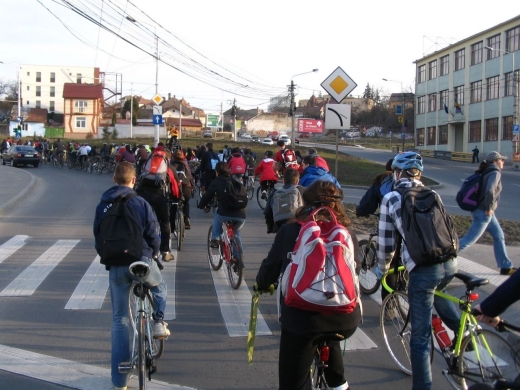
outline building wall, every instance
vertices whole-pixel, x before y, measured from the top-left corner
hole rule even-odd
[[[506,74],[513,71],[513,59],[515,59],[514,70],[520,69],[520,52],[518,48],[510,54],[504,53],[506,46],[506,31],[520,26],[520,15],[501,24],[467,38],[416,61],[416,96],[415,109],[416,143],[420,142],[420,133],[424,130],[424,145],[416,145],[419,148],[468,152],[476,146],[484,153],[495,150],[511,157],[515,146],[511,140],[511,128],[504,125],[504,118],[514,116],[514,96],[505,96]],[[489,38],[500,35],[500,50],[496,58],[488,59],[488,50],[484,48],[490,44]],[[486,139],[486,120],[497,118],[498,126],[498,139]],[[499,85],[498,98],[487,99],[488,79],[498,75]],[[463,87],[465,101],[461,105],[462,113],[456,113],[454,92],[457,87]],[[482,62],[472,65],[472,46],[482,41]],[[481,81],[481,101],[471,102],[472,83]],[[455,53],[464,48],[464,68],[455,72]],[[449,71],[447,75],[440,76],[441,66],[440,58],[449,55]],[[480,121],[480,137],[470,137],[470,124],[474,121]],[[447,144],[440,142],[439,136],[440,126],[448,126]],[[448,90],[448,112],[447,114],[440,100],[440,92]],[[437,65],[437,74],[435,78],[429,78],[429,64],[434,61]],[[433,112],[429,110],[429,96],[433,93],[436,97],[436,108]],[[428,141],[428,128],[435,128],[436,139]],[[425,81],[420,82],[419,75],[421,66],[425,66]],[[424,96],[425,108],[424,113],[419,112],[419,100]],[[518,125],[518,118],[512,122]],[[518,97],[518,85],[515,91]],[[516,109],[517,117],[520,110]]]
[[[76,83],[78,82],[92,84],[99,83],[99,68],[85,67],[51,66],[41,65],[21,65],[20,77],[21,81],[21,99],[23,108],[37,108],[36,101],[40,102],[39,108],[44,108],[51,112],[63,114],[64,110],[63,87],[65,83]],[[55,73],[54,82],[51,81],[51,73]],[[41,78],[37,82],[37,72],[40,72]],[[40,96],[37,96],[37,87],[40,87]],[[52,87],[54,87],[54,96],[50,96]],[[54,110],[51,110],[51,102],[54,102]]]
[[[268,132],[275,131],[286,131],[290,128],[291,124],[290,119],[287,114],[272,113],[264,113],[257,116],[247,121],[246,128],[248,132],[251,132],[263,130]]]
[[[64,114],[64,120],[65,136],[80,137],[86,136],[89,133],[98,134],[100,122],[102,116],[101,101],[98,99],[65,99]],[[78,111],[75,103],[79,101],[86,101],[87,105],[82,112]],[[85,118],[85,127],[77,127],[77,122],[78,118]]]

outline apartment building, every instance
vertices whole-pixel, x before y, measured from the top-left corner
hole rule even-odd
[[[495,150],[511,157],[515,150],[513,126],[518,124],[518,86],[520,62],[520,15],[509,20],[428,55],[416,61],[416,75],[415,136],[417,149],[468,152],[477,146],[482,153]]]
[[[21,100],[24,112],[28,112],[30,108],[38,108],[47,109],[49,113],[52,112],[59,114],[64,114],[64,103],[63,92],[65,83],[75,83],[100,84],[100,73],[99,68],[87,67],[54,66],[40,65],[21,65],[20,75],[21,85]]]

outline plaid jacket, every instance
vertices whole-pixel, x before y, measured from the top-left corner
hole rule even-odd
[[[383,275],[387,272],[390,263],[394,255],[396,248],[396,242],[397,232],[406,239],[403,234],[401,212],[401,196],[398,191],[393,190],[384,196],[381,202],[379,219],[377,243],[377,256],[379,269]],[[409,273],[416,265],[412,260],[406,247],[404,239],[401,248],[401,258]],[[412,187],[423,186],[422,182],[417,180],[413,180],[406,178],[401,178],[395,183],[394,188],[408,188]]]

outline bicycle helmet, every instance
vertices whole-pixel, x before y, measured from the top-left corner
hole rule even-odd
[[[391,166],[392,170],[396,169],[404,170],[408,170],[413,168],[417,168],[421,173],[423,170],[423,161],[421,155],[415,152],[402,152],[395,156],[392,162]]]

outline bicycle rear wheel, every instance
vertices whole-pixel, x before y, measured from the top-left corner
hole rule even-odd
[[[226,261],[227,268],[229,281],[232,288],[237,289],[239,288],[243,277],[243,251],[238,239],[235,237],[230,238],[230,253],[231,257],[230,261]]]
[[[164,349],[164,343],[165,339],[157,339],[153,338],[153,318],[152,314],[154,311],[153,301],[149,291],[145,300],[145,308],[147,315],[147,334],[151,334],[151,353],[153,358],[156,359],[160,358],[162,356]],[[132,322],[132,326],[134,331],[134,335],[137,335],[137,317],[139,309],[139,297],[135,295],[133,288],[130,293],[130,302],[129,300],[130,311],[129,311]]]
[[[177,251],[181,251],[183,239],[184,231],[184,219],[183,214],[181,210],[177,210],[175,223],[175,227],[177,238],[176,236],[177,244]],[[176,207],[180,208],[180,204]]]
[[[408,375],[412,375],[411,362],[410,340],[411,334],[411,324],[407,319],[409,308],[408,295],[397,291],[387,296],[382,303],[380,314],[380,325],[382,334],[385,344],[385,346],[391,357],[400,369]]]
[[[518,357],[516,352],[510,344],[498,334],[487,330],[478,329],[471,333],[462,341],[461,350],[457,365],[458,371],[462,381],[462,387],[465,388],[473,383],[481,383],[491,385],[498,379],[514,380],[519,375],[518,366]]]
[[[255,188],[254,178],[252,181],[252,179],[248,177],[247,180],[247,188],[246,188],[248,199],[250,200],[253,198],[254,194],[254,186]]]
[[[366,240],[359,240],[359,254],[361,265],[359,276],[359,284],[362,292],[369,295],[374,293],[380,288],[380,281],[377,277],[374,272],[375,267],[377,267],[377,261],[376,248],[374,242]]]
[[[212,229],[212,225],[210,225],[208,233],[207,244],[208,254],[208,258],[211,268],[216,271],[220,269],[223,263],[223,259],[221,255],[220,244],[218,248],[211,248],[210,242],[211,242]]]
[[[314,390],[331,389],[327,385],[324,376],[323,368],[320,368],[320,359],[319,354],[317,351],[314,356],[313,361],[311,368],[310,376],[312,385],[311,389]]]
[[[265,199],[262,199],[262,187],[258,187],[256,193],[257,202],[262,210],[266,210],[265,209],[267,203],[268,191],[266,194]]]
[[[146,319],[144,313],[138,313],[138,365],[137,367],[138,371],[139,389],[146,389],[146,372],[147,374],[146,365],[146,338],[145,334],[146,324],[145,325]]]

